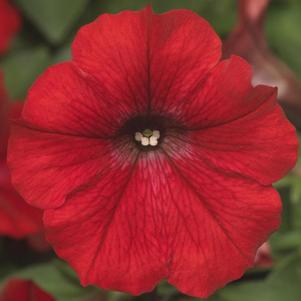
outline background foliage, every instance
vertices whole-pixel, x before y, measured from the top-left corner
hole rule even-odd
[[[150,1],[138,0],[15,0],[15,4],[19,9],[23,17],[23,23],[22,30],[15,39],[10,50],[0,61],[0,68],[4,70],[6,84],[11,98],[17,101],[21,101],[25,98],[27,90],[40,73],[49,65],[68,59],[70,55],[70,44],[76,32],[80,26],[92,21],[98,15],[105,12],[117,12],[124,9],[138,9],[144,7],[147,3],[151,3],[155,11],[160,12],[176,8],[188,8],[195,11],[210,21],[221,37],[225,38],[235,24],[236,14],[236,0],[176,0],[170,1],[154,0]],[[301,168],[299,164],[293,172],[277,184],[284,201],[283,220],[282,227],[271,239],[272,252],[274,259],[274,265],[270,268],[256,268],[251,270],[240,280],[222,289],[208,300],[215,301],[301,301]],[[49,252],[42,255],[26,249],[24,242],[20,241],[13,242],[3,237],[0,241],[0,279],[3,284],[6,278],[11,276],[34,280],[40,286],[55,297],[58,301],[103,300],[146,300],[146,296],[134,298],[125,294],[110,292],[102,292],[94,288],[82,288],[79,284],[77,277],[64,263],[56,259],[53,253]],[[301,0],[272,0],[267,16],[266,31],[269,44],[273,51],[295,71],[297,75],[301,78],[301,40],[300,36],[301,20]],[[164,283],[158,289],[158,294],[165,300],[193,300],[182,295]],[[15,253],[11,252],[12,248],[17,248],[22,251]]]

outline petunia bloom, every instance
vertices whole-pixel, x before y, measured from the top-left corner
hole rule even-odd
[[[36,234],[42,231],[42,212],[38,209],[28,205],[21,197],[14,188],[11,183],[10,174],[7,166],[6,157],[10,118],[15,118],[21,114],[22,106],[21,104],[11,105],[6,99],[2,78],[0,73],[0,154],[0,234],[14,238],[22,238]]]
[[[239,278],[254,262],[256,250],[279,225],[281,206],[279,195],[270,185],[283,176],[295,165],[297,154],[297,141],[294,129],[287,120],[276,100],[277,89],[265,86],[251,87],[252,68],[241,58],[235,56],[221,62],[221,41],[208,23],[202,18],[189,10],[178,10],[159,15],[148,9],[136,12],[127,11],[114,15],[105,14],[79,30],[72,47],[72,61],[50,67],[35,83],[29,93],[21,118],[14,126],[9,147],[9,162],[15,187],[29,203],[44,210],[44,221],[48,239],[59,256],[67,260],[78,273],[83,285],[92,284],[105,288],[139,294],[153,289],[164,278],[184,293],[204,298],[230,281]]]
[[[53,297],[41,289],[33,282],[29,280],[16,279],[12,279],[8,281],[4,287],[0,292],[0,301],[55,301]]]
[[[9,0],[0,0],[0,54],[2,54],[6,51],[10,44],[12,38],[19,29],[21,24],[20,17],[16,9],[11,5]]]
[[[299,117],[301,113],[301,102],[300,98],[301,92],[301,84],[292,70],[273,53],[269,47],[266,39],[264,30],[266,11],[271,0],[237,0],[239,11],[239,18],[238,23],[224,44],[224,57],[234,54],[239,55],[246,59],[254,67],[253,84],[265,84],[277,86],[279,90],[278,95],[279,100],[283,107],[290,113],[297,124],[300,124]]]

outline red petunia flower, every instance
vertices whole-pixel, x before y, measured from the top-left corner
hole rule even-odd
[[[234,54],[239,55],[246,59],[254,67],[253,84],[263,84],[274,85],[278,87],[278,98],[284,108],[293,116],[297,124],[300,123],[299,118],[301,111],[301,103],[300,99],[301,91],[301,85],[295,74],[288,66],[272,53],[267,42],[265,35],[264,28],[266,11],[271,0],[237,0],[239,11],[239,18],[238,23],[227,39],[224,44],[224,57]]]
[[[9,0],[0,0],[0,54],[3,54],[7,49],[8,48],[12,38],[19,29],[21,24],[20,17],[16,9],[11,5]]]
[[[44,210],[44,221],[48,238],[59,256],[67,260],[79,274],[83,285],[92,284],[108,289],[114,289],[137,294],[152,290],[156,284],[164,278],[184,293],[204,297],[233,279],[239,278],[247,268],[253,265],[256,250],[279,225],[281,205],[278,193],[270,186],[295,165],[297,154],[297,141],[294,129],[286,119],[276,100],[277,89],[264,86],[251,87],[251,67],[242,59],[235,56],[220,62],[221,42],[209,24],[199,16],[187,10],[179,10],[159,15],[148,9],[138,12],[127,11],[116,15],[105,14],[80,30],[73,44],[73,61],[52,66],[36,81],[29,93],[21,119],[14,127],[10,143],[9,160],[15,186],[29,203]]]
[[[2,78],[0,78],[0,117],[1,115],[0,124],[0,235],[4,235],[16,238],[22,238],[31,235],[36,234],[42,230],[42,211],[28,205],[20,196],[13,187],[10,180],[10,175],[6,161],[6,153],[9,128],[9,115],[14,118],[21,114],[21,104],[10,105],[7,101],[2,83]]]
[[[39,288],[36,284],[29,280],[16,279],[12,279],[7,282],[7,283],[4,288],[0,291],[0,301],[55,301],[55,299],[50,295],[44,291]]]

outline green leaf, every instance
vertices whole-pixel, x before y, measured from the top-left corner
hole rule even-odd
[[[57,301],[73,301],[80,300],[84,297],[86,297],[96,293],[98,290],[92,287],[84,288],[80,285],[74,272],[63,262],[58,260],[53,261],[45,264],[34,265],[12,274],[9,278],[15,278],[22,279],[31,280],[35,283],[41,288],[45,291],[52,295]]]
[[[34,81],[39,74],[49,65],[50,61],[50,56],[47,48],[43,47],[29,49],[16,51],[12,53],[4,58],[0,65],[3,71],[5,76],[5,80],[8,91],[12,99],[17,99],[21,100],[24,99],[28,89]]]
[[[237,12],[237,2],[232,0],[222,0],[224,1],[216,0],[212,0],[210,1],[199,1],[202,3],[202,7],[197,11],[201,16],[207,19],[222,38],[226,37],[233,28],[236,22]]]
[[[278,5],[273,3],[268,13],[267,18],[267,28],[266,28],[268,39],[270,45],[279,56],[296,72],[301,76],[301,55],[300,57],[301,47],[300,31],[301,23],[301,4],[299,0],[297,1],[277,1],[282,5]]]
[[[301,255],[300,254],[296,255],[293,255],[285,259],[274,271],[267,279],[266,282],[268,289],[273,292],[274,300],[272,301],[280,300],[293,301],[297,300],[301,300],[301,285],[300,287],[301,279]]]
[[[301,246],[301,235],[300,231],[288,231],[284,233],[282,233],[278,232],[274,234],[270,240],[271,245],[274,252],[282,252],[295,250],[300,248]]]
[[[62,62],[71,60],[71,46],[72,45],[68,44],[67,45],[58,50],[55,54],[52,59],[52,64],[60,63]]]
[[[174,9],[189,9],[194,11],[203,17],[209,20],[215,29],[223,36],[230,31],[235,21],[236,15],[236,2],[232,0],[222,0],[224,1],[216,0],[205,1],[195,0],[175,0],[171,1],[153,0],[109,0],[111,1],[96,0],[89,8],[90,12],[86,18],[86,20],[91,21],[98,15],[102,13],[116,13],[125,10],[135,10],[144,8],[146,5],[151,4],[155,12],[159,13]]]
[[[268,291],[265,283],[260,281],[252,281],[254,282],[250,282],[241,284],[235,284],[229,285],[223,289],[219,291],[219,293],[224,301],[277,301],[277,299],[273,300],[269,299],[269,293]]]
[[[301,300],[301,255],[297,254],[289,257],[276,267],[267,279],[263,281],[256,281],[238,284],[233,284],[221,290],[219,293],[223,300],[228,301],[292,301]]]
[[[73,24],[79,17],[85,8],[89,0],[16,0],[17,4],[22,8],[24,12],[28,17],[37,27],[40,31],[51,43],[56,44],[61,43],[71,29]]]

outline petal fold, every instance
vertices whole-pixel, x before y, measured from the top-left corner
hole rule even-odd
[[[116,102],[130,102],[135,103],[136,112],[149,110],[161,111],[178,102],[201,82],[212,67],[216,65],[221,55],[221,41],[207,21],[191,11],[185,10],[176,10],[163,14],[154,14],[149,7],[139,12],[127,11],[114,15],[104,14],[95,21],[83,27],[79,32],[73,44],[73,60],[83,71],[97,78]]]
[[[148,168],[148,161],[144,158],[137,160],[129,171],[116,170],[115,173],[100,178],[97,183],[78,193],[71,195],[63,206],[57,209],[45,211],[44,219],[48,239],[59,256],[67,260],[79,274],[83,285],[93,284],[106,289],[122,291],[137,295],[147,291],[152,291],[157,283],[167,276],[166,257],[166,247],[157,239],[163,231],[163,217],[159,208],[165,206],[156,201],[153,197],[153,189],[158,189],[159,187]]]
[[[224,175],[231,174],[250,178],[263,185],[270,185],[280,179],[288,173],[290,169],[294,167],[297,161],[298,151],[298,141],[295,128],[290,124],[281,108],[277,103],[276,96],[276,92],[266,97],[259,107],[252,112],[231,122],[217,126],[197,131],[191,131],[189,139],[193,155],[201,158],[209,165]],[[254,90],[269,90],[269,88],[262,86]],[[259,93],[258,98],[263,98],[263,93]]]
[[[123,102],[117,102],[108,95],[101,83],[95,81],[95,79],[82,72],[74,63],[69,62],[56,65],[47,69],[47,70],[34,84],[30,91],[24,107],[22,117],[24,122],[31,127],[50,132],[76,136],[89,137],[95,138],[113,136],[134,111],[134,105],[129,105]]]
[[[111,140],[87,138],[49,133],[28,128],[23,126],[15,125],[12,130],[12,136],[9,143],[9,152],[8,161],[12,174],[12,182],[18,191],[26,201],[32,205],[42,209],[59,207],[63,204],[69,194],[86,185],[92,185],[95,179],[116,170],[123,169],[132,165],[133,151],[121,146],[116,146]]]

